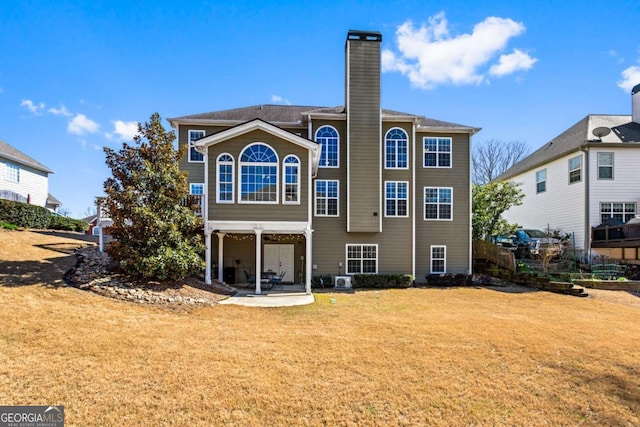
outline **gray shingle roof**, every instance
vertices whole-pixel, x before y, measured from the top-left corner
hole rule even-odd
[[[55,173],[47,167],[41,163],[23,153],[0,139],[0,156],[8,159],[14,162],[24,165],[29,166],[35,169],[48,173]]]
[[[48,193],[47,197],[46,204],[51,205],[57,205],[59,206],[63,204],[55,197],[50,193]]]
[[[584,118],[516,164],[495,179],[499,181],[509,179],[522,173],[543,165],[555,159],[579,150],[583,145],[591,143],[640,143],[640,125],[631,121],[631,115],[589,115]],[[593,135],[593,130],[599,127],[607,127],[614,130],[600,140]]]
[[[301,124],[305,119],[305,114],[345,114],[344,106],[325,107],[311,106],[277,105],[273,105],[265,104],[233,109],[190,115],[167,119],[173,124],[174,121],[205,120],[218,120],[244,122],[257,119],[272,123],[282,123]],[[383,116],[414,117],[418,118],[418,125],[421,127],[430,127],[447,128],[463,130],[469,130],[475,132],[479,131],[479,129],[454,123],[432,119],[416,115],[392,110],[382,109]]]

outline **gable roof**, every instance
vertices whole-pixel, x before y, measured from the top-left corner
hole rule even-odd
[[[279,105],[264,104],[245,107],[184,116],[167,119],[173,127],[180,123],[193,123],[211,121],[233,121],[242,123],[257,119],[276,124],[286,124],[302,126],[306,120],[306,116],[321,115],[343,116],[347,118],[344,106],[325,107],[311,106]],[[408,121],[417,121],[418,129],[425,130],[460,132],[475,134],[481,129],[449,122],[432,119],[422,116],[385,109],[381,109],[382,118],[393,119],[404,119]]]
[[[46,201],[47,206],[48,205],[61,206],[62,204],[59,200],[50,193],[48,193]]]
[[[8,159],[14,162],[19,163],[23,165],[28,166],[46,173],[55,173],[44,165],[27,155],[3,141],[0,139],[0,156]]]
[[[556,137],[510,168],[495,179],[499,181],[506,180],[525,172],[538,167],[590,145],[596,145],[600,146],[612,143],[640,144],[640,124],[631,121],[631,115],[588,115]],[[593,133],[595,128],[604,127],[614,130],[607,135],[597,138]]]
[[[207,147],[247,133],[256,130],[260,130],[284,140],[307,149],[312,152],[313,163],[312,167],[315,176],[317,171],[320,154],[320,144],[292,133],[270,123],[260,119],[255,119],[204,137],[194,141],[194,146],[198,152],[206,153]]]

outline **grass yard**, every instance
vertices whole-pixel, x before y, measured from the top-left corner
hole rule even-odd
[[[197,309],[187,313],[113,300],[73,288],[51,286],[56,275],[20,273],[20,266],[57,272],[70,262],[68,253],[57,249],[79,243],[71,239],[26,232],[0,232],[0,405],[64,405],[67,426],[343,425],[480,425],[569,426],[577,425],[640,426],[640,297],[626,292],[598,291],[588,299],[538,292],[517,293],[485,288],[425,289],[362,291],[353,294],[327,293],[317,294],[315,305],[270,309],[222,305]],[[14,246],[28,233],[34,235],[24,240],[39,250],[33,259],[20,259]],[[36,242],[40,239],[59,239],[60,246]]]

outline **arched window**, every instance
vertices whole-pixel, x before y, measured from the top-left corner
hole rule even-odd
[[[385,137],[385,168],[390,169],[404,169],[408,168],[408,140],[407,133],[403,130],[399,128],[392,128],[387,133]]]
[[[300,181],[300,162],[298,158],[292,154],[284,158],[283,165],[284,172],[283,175],[283,204],[296,204],[300,203],[299,195]]]
[[[274,149],[263,143],[255,143],[246,147],[240,155],[240,185],[241,189],[240,202],[247,203],[278,203],[278,159]]]
[[[216,201],[219,203],[233,203],[234,197],[234,160],[232,156],[226,153],[220,154],[217,159],[217,197]]]
[[[321,155],[319,165],[319,167],[339,167],[339,135],[335,128],[328,126],[321,126],[316,132],[315,137],[315,141],[321,145]]]

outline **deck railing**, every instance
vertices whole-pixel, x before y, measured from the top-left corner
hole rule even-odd
[[[615,243],[624,244],[625,242],[636,241],[640,240],[640,223],[631,223],[633,224],[616,225],[600,227],[592,227],[592,242],[595,244],[611,244]]]
[[[3,199],[17,202],[28,203],[28,198],[23,196],[22,195],[10,190],[0,190],[0,199]]]

